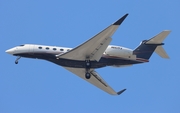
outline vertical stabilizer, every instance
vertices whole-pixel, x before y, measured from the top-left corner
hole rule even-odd
[[[149,59],[154,51],[160,56],[163,58],[169,58],[169,57],[163,48],[162,45],[164,45],[164,43],[162,43],[163,41],[167,36],[170,32],[169,30],[164,30],[166,31],[163,31],[157,35],[152,38],[151,39],[142,41],[142,42],[133,52],[133,54],[137,56],[137,58]]]

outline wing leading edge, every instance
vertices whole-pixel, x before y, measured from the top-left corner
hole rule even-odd
[[[107,27],[107,28],[103,30],[93,37],[87,41],[80,45],[68,52],[64,54],[60,54],[55,56],[58,58],[62,58],[76,60],[86,60],[86,59],[90,60],[94,60],[99,61],[99,60],[107,47],[110,43],[112,39],[111,37],[117,29],[119,26],[124,20],[128,15],[129,14],[125,14],[124,16],[111,25]]]
[[[85,73],[85,69],[81,68],[76,68],[64,67],[64,68],[77,75],[81,78],[85,80],[99,88],[108,93],[112,95],[119,95],[123,93],[126,89],[124,89],[118,92],[115,92],[100,76],[95,70],[91,69],[90,74],[91,74],[91,78],[90,79],[86,79],[84,75]]]

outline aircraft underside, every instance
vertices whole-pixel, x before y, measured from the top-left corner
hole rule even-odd
[[[28,54],[22,53],[24,54],[15,54],[13,55],[18,56],[29,58],[41,59],[46,60],[61,66],[77,68],[86,68],[87,66],[87,61],[83,60],[85,61],[76,60],[73,60],[61,58],[56,59],[58,58],[53,54],[49,54],[39,53],[35,53],[31,54],[27,53]],[[100,57],[102,58],[98,61],[100,62],[94,61],[88,61],[90,63],[90,67],[88,68],[91,68],[96,69],[94,68],[99,68],[107,66],[119,66],[135,64],[142,63],[142,62],[135,60],[128,60],[121,58],[110,58]],[[17,58],[19,61],[19,57]]]

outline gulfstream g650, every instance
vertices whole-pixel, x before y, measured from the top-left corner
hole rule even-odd
[[[127,66],[131,66],[134,64],[144,63],[149,62],[149,60],[151,56],[154,51],[163,58],[169,58],[162,46],[164,45],[163,41],[170,32],[169,30],[165,30],[160,33],[152,38],[148,40],[143,40],[138,47],[133,50],[125,47],[113,45],[109,45],[112,39],[111,37],[120,25],[128,15],[128,13],[121,18],[85,42],[78,46],[74,48],[61,47],[44,45],[26,44],[17,46],[12,48],[8,50],[6,50],[6,52],[15,56],[17,56],[17,58],[15,62],[17,64],[19,59],[22,57],[31,58],[41,59],[49,61],[61,66],[70,71],[78,76],[94,85],[108,93],[114,95],[118,95],[124,92],[127,89],[124,89],[118,92],[115,92],[101,77],[95,70],[97,68],[101,68],[106,66],[121,67]]]

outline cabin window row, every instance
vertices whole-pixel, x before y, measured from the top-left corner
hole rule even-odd
[[[47,47],[44,49],[48,50],[51,48]],[[53,48],[53,50],[57,50],[57,48]],[[60,51],[64,51],[64,49],[60,49]],[[40,47],[37,48],[42,49],[41,45]],[[68,52],[70,49],[67,49]]]

